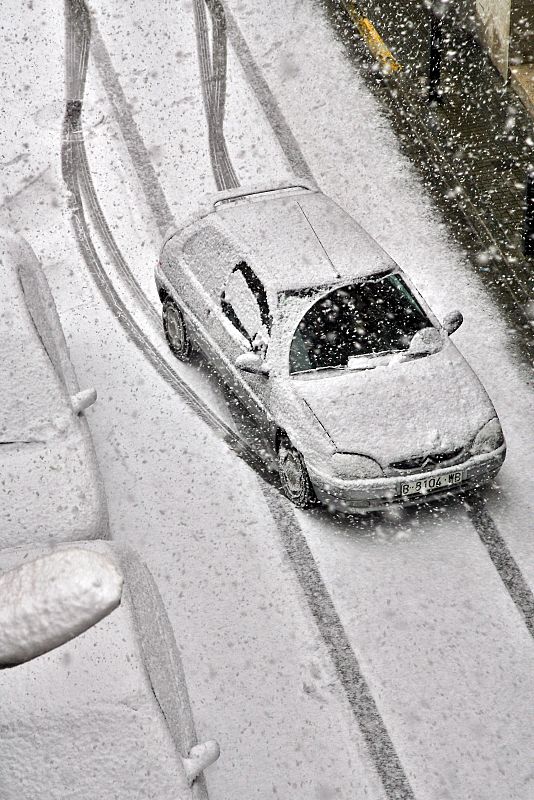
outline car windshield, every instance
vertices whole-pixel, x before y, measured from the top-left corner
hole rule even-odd
[[[355,357],[390,353],[407,350],[414,335],[421,329],[432,327],[432,324],[402,278],[396,274],[389,275],[337,288],[321,298],[306,312],[295,331],[290,350],[290,374],[330,368],[343,368]]]

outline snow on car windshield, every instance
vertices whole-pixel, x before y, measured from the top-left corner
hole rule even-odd
[[[413,336],[421,329],[431,327],[431,322],[401,277],[395,274],[337,288],[321,298],[306,312],[295,331],[290,350],[290,374],[320,369],[346,367],[349,359],[358,356],[396,352],[408,349]]]

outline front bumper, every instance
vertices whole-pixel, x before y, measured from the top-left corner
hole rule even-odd
[[[340,511],[344,513],[357,513],[383,510],[395,505],[409,506],[425,503],[481,486],[489,482],[496,476],[502,465],[506,452],[505,444],[491,453],[474,456],[459,464],[421,473],[400,475],[375,479],[345,480],[325,475],[308,468],[309,477],[319,501],[333,511]],[[422,480],[461,470],[464,475],[461,483],[425,493],[401,496],[401,483]]]

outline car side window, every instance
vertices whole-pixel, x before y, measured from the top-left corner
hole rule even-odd
[[[251,342],[259,331],[263,323],[260,306],[257,298],[239,265],[232,272],[227,281],[221,297],[221,305],[223,312],[236,329]]]

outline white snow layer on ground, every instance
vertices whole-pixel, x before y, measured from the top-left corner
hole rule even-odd
[[[0,575],[0,667],[11,666],[30,660],[63,644],[94,625],[120,604],[123,580],[116,568],[105,556],[80,549],[72,548],[41,556]]]
[[[290,796],[294,797],[381,796],[381,791],[326,653],[316,633],[254,477],[157,378],[92,291],[80,261],[66,239],[59,213],[45,204],[60,193],[58,179],[20,196],[11,205],[19,224],[31,230],[32,243],[48,255],[47,263],[78,373],[100,387],[100,401],[90,416],[105,474],[115,535],[140,548],[157,578],[182,651],[199,733],[221,740],[223,756],[207,775],[212,797]],[[530,678],[534,654],[521,620],[461,507],[410,515],[382,523],[348,523],[319,514],[298,516],[418,798],[510,796],[530,800]],[[508,459],[489,501],[493,514],[530,583],[534,587],[530,486],[532,457],[523,432],[534,425],[531,398],[495,307],[449,241],[373,100],[331,36],[318,8],[311,19],[308,5],[231,3],[321,187],[352,213],[412,276],[440,316],[459,305],[467,318],[455,339],[485,382],[501,416],[510,447]],[[212,186],[196,61],[191,3],[154,10],[139,2],[128,8],[107,5],[100,24],[117,71],[130,59],[122,77],[175,215],[187,214]],[[101,152],[98,190],[113,226],[128,244],[132,268],[148,288],[153,268],[141,254],[142,226],[123,225],[118,179],[105,170],[105,154]],[[61,33],[57,25],[33,43],[34,52],[60,69]],[[235,119],[226,123],[232,157],[240,147],[240,127]],[[130,43],[141,22],[150,29],[153,47]],[[277,178],[288,166],[271,158],[268,173]],[[57,139],[48,137],[50,164],[57,158]],[[116,138],[108,158],[122,146]],[[235,68],[230,81],[243,80]],[[153,220],[144,220],[152,237]]]
[[[116,539],[130,544],[142,553],[156,579],[172,623],[184,663],[199,739],[216,738],[221,744],[221,759],[206,772],[211,797],[262,797],[275,786],[278,792],[306,798],[318,791],[362,791],[364,797],[382,798],[360,735],[339,688],[325,650],[314,629],[293,576],[282,553],[275,526],[252,472],[198,420],[155,374],[147,360],[131,346],[113,317],[94,300],[63,315],[76,367],[80,358],[105,392],[90,419],[110,501],[110,526]],[[58,301],[72,304],[59,265],[55,272]]]
[[[513,606],[461,506],[441,513],[411,514],[371,530],[377,541],[371,552],[373,570],[361,560],[365,544],[355,534],[363,526],[339,524],[320,514],[316,522],[307,515],[298,515],[355,649],[412,782],[422,797],[439,797],[445,791],[460,797],[479,796],[490,798],[506,790],[513,775],[515,794],[529,798],[532,789],[528,771],[518,771],[513,751],[523,751],[526,765],[531,744],[523,735],[532,709],[525,702],[529,689],[508,707],[519,677],[533,658],[532,645],[517,609]],[[438,222],[411,167],[405,161],[374,100],[344,58],[319,13],[311,22],[308,6],[293,6],[290,21],[284,4],[262,6],[236,2],[234,11],[322,188],[341,202],[410,274],[440,317],[459,305],[467,320],[454,338],[482,378],[502,418],[510,448],[508,460],[488,503],[531,585],[534,585],[529,486],[532,458],[524,432],[525,413],[532,419],[531,395],[522,370],[510,354],[514,342],[499,319],[499,313]],[[239,146],[238,124],[227,117],[225,128],[231,155]],[[406,594],[410,602],[398,625],[391,625],[392,604]],[[120,70],[119,39],[105,38]],[[438,582],[428,560],[433,556],[446,580]],[[508,657],[519,649],[525,660],[514,669]],[[401,559],[399,570],[390,570],[390,549]],[[487,620],[487,597],[495,598],[496,612]],[[355,551],[343,561],[343,542],[350,541]],[[417,591],[405,575],[417,566]],[[476,678],[482,670],[485,678],[479,691]],[[156,79],[147,92],[151,97],[159,86]],[[174,200],[180,182],[168,190]],[[401,549],[403,540],[413,542],[409,550]],[[501,747],[503,729],[506,733],[506,746]],[[332,525],[336,536],[325,535]],[[441,611],[434,621],[433,606]],[[454,585],[456,596],[445,590]],[[279,164],[270,164],[275,176]]]
[[[493,798],[500,795],[531,798],[532,777],[529,765],[532,686],[521,688],[534,658],[532,642],[517,609],[513,605],[462,509],[456,507],[409,513],[379,523],[343,523],[324,514],[298,516],[331,593],[415,791],[419,797]],[[377,240],[410,275],[440,317],[457,306],[464,311],[465,324],[453,338],[483,380],[502,420],[510,451],[496,486],[488,494],[488,507],[528,581],[534,588],[534,542],[532,523],[532,487],[534,409],[529,375],[515,354],[512,331],[507,331],[496,306],[465,262],[439,222],[412,168],[400,154],[398,146],[379,108],[328,27],[319,4],[292,5],[291,15],[282,1],[260,6],[247,0],[229,3],[323,190],[337,199]]]
[[[253,473],[219,441],[166,385],[128,339],[92,285],[54,199],[61,196],[56,135],[48,138],[51,192],[42,191],[42,205],[35,205],[36,194],[22,191],[10,212],[45,262],[80,381],[90,380],[99,388],[99,402],[88,413],[109,496],[113,536],[134,545],[148,561],[169,612],[184,662],[199,738],[218,738],[223,756],[206,774],[211,797],[291,796],[306,798],[348,793],[378,800],[384,796],[360,734],[336,680],[329,658],[304,605],[299,588],[281,550],[274,525]],[[63,44],[56,10],[51,4],[44,15],[42,5],[35,13],[47,26],[15,52],[23,64],[26,46],[41,55],[40,70],[56,60],[58,76],[63,68],[56,58]],[[166,19],[158,9],[152,9],[155,24],[165,27]],[[90,695],[97,701],[98,689],[89,675]],[[28,29],[32,28],[32,11],[25,7]],[[194,141],[192,146],[204,154],[204,143]],[[165,765],[169,753],[162,748],[161,757]],[[28,737],[32,722],[30,717],[24,732]],[[28,748],[20,756],[28,758]]]

